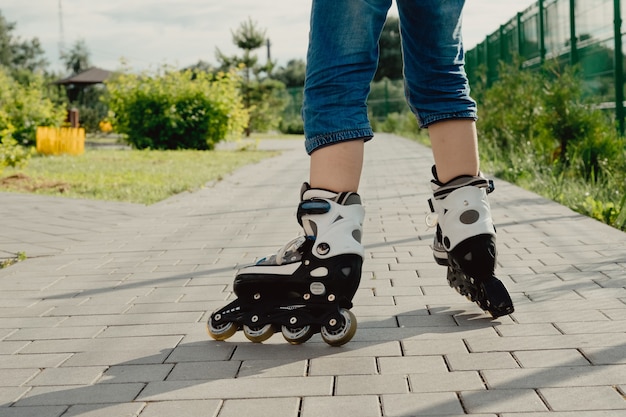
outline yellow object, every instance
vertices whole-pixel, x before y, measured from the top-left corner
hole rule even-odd
[[[39,153],[50,155],[67,154],[76,155],[80,155],[84,153],[85,141],[85,132],[84,128],[67,128],[45,127],[37,127],[36,136],[36,148]]]
[[[111,122],[110,122],[106,120],[103,120],[99,122],[99,129],[104,133],[108,133],[112,131],[113,129]]]

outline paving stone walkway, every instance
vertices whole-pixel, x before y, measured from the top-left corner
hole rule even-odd
[[[368,144],[361,191],[366,207],[364,272],[353,310],[360,323],[354,340],[341,348],[328,347],[318,335],[306,344],[291,347],[277,334],[264,344],[251,344],[240,333],[225,342],[212,341],[204,331],[209,312],[232,299],[231,284],[236,266],[270,253],[300,232],[294,217],[300,183],[307,178],[308,161],[300,141],[266,141],[264,147],[281,147],[282,155],[246,167],[197,192],[180,195],[151,206],[0,193],[0,259],[23,250],[30,259],[0,271],[0,417],[117,416],[165,417],[212,416],[333,417],[337,416],[616,417],[626,415],[626,234],[499,180],[490,199],[499,234],[499,275],[508,287],[516,304],[516,313],[494,321],[447,286],[444,269],[434,264],[429,246],[434,232],[425,225],[431,158],[430,150],[410,141],[389,135],[380,135]]]

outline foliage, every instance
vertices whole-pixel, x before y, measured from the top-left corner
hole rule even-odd
[[[304,135],[304,128],[303,121],[301,117],[293,117],[288,119],[282,117],[279,127],[280,132],[287,134],[293,134]]]
[[[90,133],[99,131],[99,123],[108,116],[109,109],[104,100],[106,96],[106,90],[102,84],[98,84],[85,87],[81,87],[77,93],[76,98],[69,106],[79,109],[79,116],[80,126]]]
[[[64,51],[61,56],[61,60],[65,67],[65,69],[73,74],[79,73],[91,67],[90,52],[85,41],[82,39],[76,41],[69,51]]]
[[[482,97],[478,94],[476,97],[480,104],[480,118],[478,123],[481,133],[482,140],[488,141],[487,146],[498,149],[504,154],[519,146],[520,142],[524,145],[533,141],[537,133],[536,129],[538,114],[542,105],[540,99],[542,86],[535,73],[528,71],[522,71],[515,67],[502,67],[500,71],[500,80],[489,88]],[[473,89],[480,91],[482,86],[478,86]]]
[[[258,64],[258,58],[252,53],[266,42],[270,45],[265,35],[266,31],[258,28],[256,22],[249,19],[240,24],[239,28],[233,32],[233,43],[242,51],[242,55],[227,56],[217,49],[216,54],[223,70],[235,70],[242,74],[241,90],[244,106],[250,115],[250,123],[246,130],[246,136],[250,135],[251,131],[264,132],[279,126],[281,119],[281,113],[286,106],[288,101],[284,84],[271,76],[274,65],[270,60],[264,65]]]
[[[394,132],[404,136],[414,137],[419,130],[419,129],[416,117],[410,112],[405,112],[399,113],[395,112],[389,114],[385,120],[377,125],[377,130],[380,131],[389,133]]]
[[[584,100],[585,94],[583,81],[575,68],[559,68],[553,63],[549,63],[540,71],[521,70],[518,65],[502,65],[499,72],[499,80],[490,87],[483,90],[480,118],[477,125],[481,142],[481,155],[483,167],[502,178],[520,185],[570,207],[580,212],[619,228],[626,229],[626,190],[624,186],[626,179],[626,140],[619,136],[612,120],[608,116]]]
[[[130,144],[139,149],[212,149],[215,144],[225,139],[230,134],[239,135],[248,122],[248,113],[243,109],[238,87],[240,78],[234,73],[219,73],[214,76],[207,73],[195,73],[191,70],[173,71],[164,68],[155,75],[122,73],[106,82],[108,93],[107,102],[112,113],[111,121],[116,131],[126,135]]]
[[[92,85],[82,85],[77,84],[65,87],[70,107],[78,110],[80,126],[84,128],[88,133],[97,132],[99,127],[99,122],[107,117],[108,109],[103,100],[105,92],[104,86],[100,84]],[[77,74],[86,70],[92,67],[90,56],[90,52],[85,41],[81,39],[75,42],[70,50],[63,52],[61,58],[66,70],[72,74]]]
[[[282,82],[271,79],[263,79],[265,80],[252,82],[244,87],[244,93],[248,97],[250,105],[248,109],[250,117],[249,126],[249,131],[262,132],[266,132],[278,128],[281,120],[279,116],[286,106],[288,99],[285,86]]]
[[[25,252],[21,251],[20,251],[16,253],[11,257],[7,259],[0,259],[0,269],[6,268],[19,262],[21,262],[27,259],[27,256]]]
[[[36,126],[60,126],[65,117],[65,110],[61,107],[56,105],[46,97],[44,80],[42,76],[34,74],[29,84],[23,85],[14,80],[9,74],[0,67],[0,131],[5,135],[9,135],[23,145],[34,145]]]
[[[389,16],[384,25],[379,41],[379,64],[374,79],[376,82],[386,78],[393,80],[399,80],[403,78],[403,61],[399,23],[399,19],[393,16]]]
[[[6,21],[0,10],[0,66],[7,68],[11,75],[15,77],[17,73],[30,72],[41,72],[47,67],[48,63],[45,57],[45,53],[38,38],[34,38],[30,40],[23,40],[13,35],[13,33],[16,28],[16,23]]]
[[[272,75],[273,78],[284,83],[287,88],[303,87],[305,82],[306,64],[302,59],[294,59],[287,62],[286,66],[277,68]]]
[[[246,82],[251,81],[251,71],[260,71],[261,69],[258,65],[258,58],[251,53],[262,46],[266,40],[266,31],[258,28],[256,23],[250,18],[246,21],[242,22],[236,31],[231,31],[233,44],[243,51],[243,56],[227,56],[218,49],[216,51],[217,58],[222,64],[222,70],[228,70],[232,68],[240,67],[244,69],[244,78]]]
[[[2,173],[5,167],[15,167],[20,168],[26,166],[34,151],[19,145],[17,141],[8,134],[5,134],[0,136],[0,173]]]
[[[367,103],[369,111],[374,118],[379,119],[385,119],[391,113],[404,113],[409,111],[405,96],[403,80],[390,80],[386,78],[372,83],[370,87],[370,92]]]

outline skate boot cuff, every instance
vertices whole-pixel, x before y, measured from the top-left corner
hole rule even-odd
[[[301,193],[301,201],[316,199],[324,199],[332,201],[345,206],[356,204],[362,204],[359,194],[354,192],[336,192],[329,190],[318,188],[311,188],[309,184],[306,182],[302,184]]]
[[[431,181],[431,185],[433,192],[433,197],[438,200],[444,199],[452,192],[460,188],[468,186],[472,186],[484,189],[488,195],[495,190],[495,186],[492,180],[485,178],[480,172],[478,176],[463,175],[457,177],[444,184],[440,182],[437,176],[436,168],[433,166],[432,171],[434,179]],[[432,212],[432,203],[429,201]]]
[[[433,197],[428,202],[432,215],[427,216],[427,224],[432,225],[437,223],[438,227],[433,250],[436,259],[441,265],[446,257],[444,251],[449,252],[462,242],[474,236],[483,235],[495,238],[495,230],[491,217],[489,204],[486,195],[494,190],[493,182],[481,176],[471,176],[460,176],[444,184],[436,178],[431,182]],[[433,175],[437,176],[436,171],[433,167]]]

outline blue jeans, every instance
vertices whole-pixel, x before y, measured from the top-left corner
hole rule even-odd
[[[306,149],[309,154],[320,147],[347,140],[373,138],[373,132],[368,119],[366,101],[378,62],[378,42],[392,0],[313,0],[303,110]],[[476,119],[476,105],[469,95],[469,87],[464,69],[464,54],[461,36],[461,15],[465,0],[397,0],[401,33],[406,99],[422,128],[438,121],[450,119]]]

